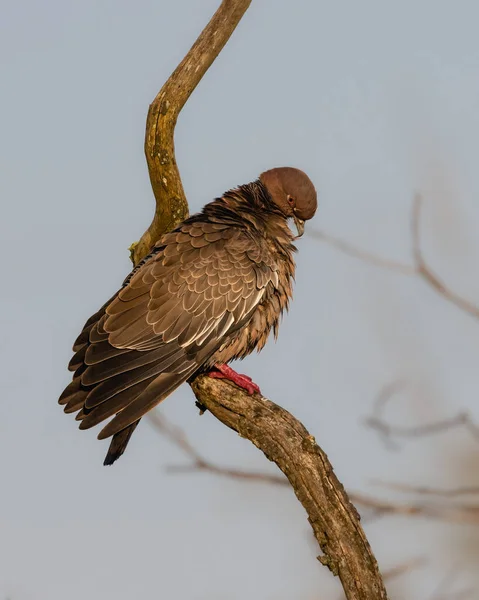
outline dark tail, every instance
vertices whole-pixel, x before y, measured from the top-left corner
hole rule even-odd
[[[114,435],[110,444],[108,452],[103,463],[105,466],[113,464],[124,452],[134,431],[141,419],[133,423]]]

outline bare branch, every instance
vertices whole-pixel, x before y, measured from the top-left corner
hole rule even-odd
[[[132,260],[135,265],[148,254],[151,248],[164,232],[169,231],[188,216],[188,206],[176,161],[174,146],[174,131],[179,113],[195,88],[223,48],[251,3],[251,0],[224,0],[187,54],[163,86],[150,106],[147,118],[145,138],[145,152],[152,187],[156,202],[156,209],[152,223],[139,240],[130,247]]]
[[[278,485],[285,488],[290,484],[284,476],[233,469],[217,465],[207,460],[197,452],[182,429],[168,422],[165,417],[157,413],[149,413],[148,418],[159,434],[165,437],[186,455],[191,461],[188,465],[166,466],[168,473],[209,472],[216,475],[238,480]],[[350,492],[349,496],[352,501],[363,510],[368,510],[375,518],[394,515],[413,517],[425,517],[449,522],[466,523],[479,526],[479,506],[452,504],[431,505],[414,503],[400,503],[387,500],[382,500],[362,493]],[[394,489],[395,485],[383,484]],[[472,487],[469,492],[473,493]]]
[[[473,317],[479,319],[479,306],[462,297],[445,284],[434,272],[425,260],[421,249],[420,236],[420,221],[422,202],[422,197],[416,193],[413,201],[411,213],[412,249],[414,261],[414,265],[409,265],[377,256],[339,238],[321,231],[314,230],[309,232],[312,237],[325,242],[334,247],[344,254],[355,258],[369,264],[408,276],[418,276],[445,299]]]
[[[400,426],[387,422],[383,416],[384,409],[393,396],[404,387],[402,382],[395,382],[385,386],[379,393],[374,403],[372,414],[364,419],[365,425],[377,431],[386,447],[395,450],[399,449],[397,442],[394,438],[420,438],[437,434],[443,433],[455,428],[465,428],[468,432],[475,440],[479,441],[479,427],[473,420],[469,413],[462,411],[454,416],[421,425],[407,426]]]
[[[207,471],[214,474],[234,479],[254,481],[278,485],[288,485],[288,481],[284,476],[261,473],[250,472],[237,469],[222,467],[214,464],[202,457],[189,441],[183,430],[179,427],[171,423],[162,415],[157,412],[148,413],[148,419],[157,431],[182,451],[185,455],[191,459],[190,464],[180,465],[170,465],[166,466],[166,470],[170,473],[184,473],[202,471]]]
[[[192,384],[192,388],[199,402],[223,423],[249,440],[283,471],[308,515],[311,526],[323,553],[319,560],[340,578],[347,598],[368,600],[385,599],[387,595],[374,557],[360,523],[359,515],[350,501],[343,487],[336,477],[326,455],[302,424],[284,409],[259,395],[249,396],[234,385],[221,380],[200,376]]]
[[[416,269],[412,266],[395,261],[383,258],[359,248],[337,237],[319,230],[309,230],[308,235],[314,238],[325,242],[334,247],[344,254],[381,268],[392,270],[404,275],[417,275]]]
[[[249,396],[226,382],[206,377],[198,377],[191,384],[198,401],[223,423],[251,441],[282,469],[305,509],[323,553],[319,560],[339,576],[348,600],[385,600],[387,596],[377,565],[359,521],[359,516],[336,477],[326,456],[299,421],[282,408],[259,396]],[[153,222],[138,243],[131,245],[132,262],[136,265],[144,258],[161,235],[182,221],[188,215],[188,207],[176,162],[174,150],[174,130],[179,112],[195,87],[221,50],[250,4],[252,0],[224,0],[189,52],[162,88],[150,107],[146,124],[145,150],[156,206]],[[192,456],[192,450],[183,439],[180,446]],[[202,465],[201,457],[195,456],[195,464]]]
[[[416,269],[420,276],[442,296],[462,310],[468,313],[475,318],[479,318],[479,306],[476,305],[463,298],[448,287],[432,270],[427,264],[422,253],[420,241],[420,219],[422,203],[422,197],[417,193],[414,198],[411,223],[413,243],[413,252]]]
[[[408,484],[385,482],[377,480],[373,480],[372,483],[385,488],[406,493],[413,493],[426,496],[430,496],[446,498],[452,498],[460,496],[475,495],[479,495],[479,485],[475,486],[467,486],[448,489],[444,489],[421,486],[416,486]]]
[[[384,439],[389,439],[390,446],[392,437],[411,438],[420,438],[445,432],[458,427],[464,427],[475,439],[479,441],[479,428],[472,420],[469,414],[465,412],[461,412],[456,415],[445,419],[427,423],[423,425],[407,426],[402,426],[392,425],[374,416],[368,417],[365,421],[368,426],[378,431]]]
[[[457,523],[467,523],[473,525],[479,525],[479,505],[455,504],[441,504],[435,505],[431,504],[403,503],[394,502],[387,500],[382,500],[362,494],[355,493],[350,496],[358,506],[371,509],[376,516],[398,515],[422,517]]]

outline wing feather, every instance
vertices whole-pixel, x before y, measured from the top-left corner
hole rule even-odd
[[[76,341],[70,368],[75,371],[73,380],[60,397],[66,412],[79,411],[80,429],[86,429],[116,415],[100,432],[99,439],[115,435],[136,423],[144,414],[168,395],[197,370],[234,332],[248,321],[263,300],[265,294],[278,279],[276,262],[271,253],[245,232],[228,224],[194,220],[162,238],[151,256],[132,272],[119,292],[99,311],[88,320]]]

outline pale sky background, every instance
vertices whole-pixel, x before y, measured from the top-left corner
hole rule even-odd
[[[143,421],[123,458],[112,469],[101,466],[108,443],[95,441],[98,430],[79,433],[76,422],[57,405],[57,397],[69,380],[70,347],[84,321],[116,290],[130,268],[127,247],[143,233],[154,211],[143,151],[144,126],[148,105],[219,4],[219,0],[45,0],[0,0],[0,185],[3,268],[0,301],[1,334],[0,503],[0,600],[130,600],[138,598],[172,598],[180,600],[338,600],[340,584],[314,559],[318,552],[302,508],[290,490],[224,480],[207,474],[169,475],[163,468],[186,460]],[[256,0],[180,116],[176,134],[177,157],[192,212],[228,188],[255,179],[263,169],[287,164],[305,169],[320,190],[320,208],[310,228],[322,229],[387,258],[411,261],[409,223],[411,199],[416,189],[424,193],[424,250],[435,270],[462,295],[479,302],[478,258],[479,254],[479,3],[472,1],[408,0],[398,3],[380,1]],[[479,323],[448,304],[421,281],[365,265],[306,235],[300,242],[294,303],[281,328],[279,341],[240,365],[271,399],[292,411],[316,436],[346,487],[385,498],[411,499],[371,485],[372,479],[445,487],[479,484],[479,444],[462,431],[403,444],[401,452],[389,452],[363,423],[380,388],[399,379],[408,384],[387,412],[399,425],[415,425],[469,410],[479,421]],[[415,557],[428,557],[427,565],[388,585],[394,600],[429,600],[437,587],[448,593],[472,586],[471,599],[479,599],[479,528],[395,517],[365,524],[369,538],[384,571]],[[219,464],[275,472],[256,449],[208,416],[198,418],[190,389],[185,385],[159,409],[183,428],[200,452]],[[455,568],[457,581],[441,582]]]

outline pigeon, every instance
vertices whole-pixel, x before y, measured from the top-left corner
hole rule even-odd
[[[129,274],[120,290],[87,320],[73,347],[74,356],[68,365],[74,377],[58,399],[66,413],[75,413],[81,429],[88,429],[112,417],[99,433],[98,439],[112,438],[104,464],[111,465],[122,455],[140,419],[184,382],[190,381],[200,373],[230,381],[250,394],[259,393],[259,387],[247,376],[235,372],[227,363],[263,349],[271,330],[277,338],[280,317],[290,302],[295,269],[293,241],[303,234],[305,221],[313,217],[317,208],[317,195],[313,183],[303,171],[287,166],[264,171],[256,181],[234,188],[205,206],[201,212],[188,218],[160,238],[151,251]],[[296,237],[288,225],[293,221],[298,232]]]

